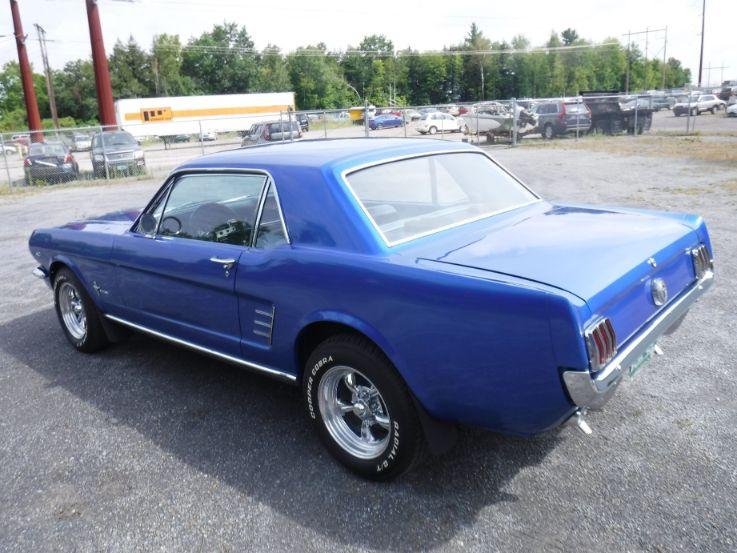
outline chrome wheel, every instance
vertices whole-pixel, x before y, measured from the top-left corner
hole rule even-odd
[[[81,340],[86,336],[87,330],[87,321],[83,303],[80,295],[74,286],[68,282],[63,282],[60,287],[58,293],[58,300],[60,312],[65,326],[70,335],[77,340]]]
[[[345,366],[335,366],[328,370],[320,381],[318,391],[318,402],[323,421],[331,437],[346,452],[360,459],[373,459],[382,454],[387,447],[390,439],[391,419],[385,403],[378,389],[368,378],[355,369]]]

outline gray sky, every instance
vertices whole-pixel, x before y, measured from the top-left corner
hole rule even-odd
[[[384,34],[399,48],[430,50],[461,42],[471,22],[476,21],[484,34],[494,40],[510,40],[515,34],[524,34],[535,47],[545,42],[551,30],[561,31],[567,27],[574,27],[581,36],[595,42],[632,31],[668,27],[667,55],[679,58],[697,76],[699,48],[701,0],[599,0],[559,2],[536,0],[497,2],[486,0],[423,1],[413,0],[405,2],[373,0],[371,9],[343,0],[330,0],[309,4],[296,0],[277,0],[253,2],[233,0],[100,0],[100,11],[108,55],[117,39],[126,40],[130,34],[143,46],[149,48],[153,35],[162,33],[179,34],[183,41],[226,20],[245,26],[259,49],[272,42],[286,51],[322,41],[330,48],[341,50],[350,44],[355,46],[365,34]],[[47,30],[50,63],[57,69],[71,59],[91,56],[84,0],[21,0],[20,7],[25,32],[35,39],[34,23],[40,23]],[[704,60],[704,82],[710,76],[705,67],[727,65],[722,78],[737,78],[737,41],[736,36],[737,6],[734,0],[707,0],[706,37]],[[14,41],[8,36],[0,38],[0,64],[17,58]],[[12,35],[9,3],[3,0],[0,4],[0,35]],[[663,33],[651,33],[648,47],[649,57],[663,57]],[[38,72],[42,66],[37,40],[28,43],[32,63]],[[712,69],[710,80],[713,84],[721,81],[722,70]],[[645,34],[633,37],[644,52]]]

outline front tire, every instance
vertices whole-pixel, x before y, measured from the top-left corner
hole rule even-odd
[[[97,351],[107,346],[109,342],[101,321],[101,314],[79,280],[69,269],[63,268],[58,271],[54,280],[54,289],[55,309],[62,328],[69,342],[79,351],[89,353]]]
[[[303,393],[308,414],[320,438],[330,453],[341,463],[356,474],[368,479],[380,481],[390,480],[408,471],[424,457],[425,443],[421,425],[409,391],[391,363],[375,345],[363,337],[349,334],[342,334],[330,338],[319,345],[310,356],[304,369]]]
[[[437,134],[438,130],[437,127],[433,126],[431,126],[428,131],[429,133],[429,134],[433,135]]]

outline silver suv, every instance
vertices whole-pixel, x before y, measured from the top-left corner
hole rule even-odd
[[[300,123],[296,120],[291,120],[291,131],[290,128],[290,122],[286,120],[282,121],[277,120],[253,124],[247,135],[243,137],[241,147],[257,144],[298,139],[302,137]]]
[[[688,96],[679,97],[676,103],[673,107],[673,112],[675,116],[685,115],[689,113],[692,115],[698,115],[705,112],[710,112],[713,114],[719,109],[724,109],[726,103],[713,94],[704,94],[697,96],[691,96],[690,103]]]

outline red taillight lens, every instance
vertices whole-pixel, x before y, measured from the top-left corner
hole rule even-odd
[[[75,160],[74,159],[71,153],[68,153],[65,158],[64,161],[64,163],[71,163]]]
[[[28,167],[32,165],[30,158],[25,158],[24,161],[24,167]]]
[[[558,119],[561,120],[563,120],[566,114],[566,107],[565,103],[562,103],[561,106],[561,110],[558,115]]]
[[[617,353],[617,345],[616,334],[610,320],[607,317],[598,321],[587,329],[585,333],[585,337],[590,361],[591,370],[595,372],[602,369]]]

